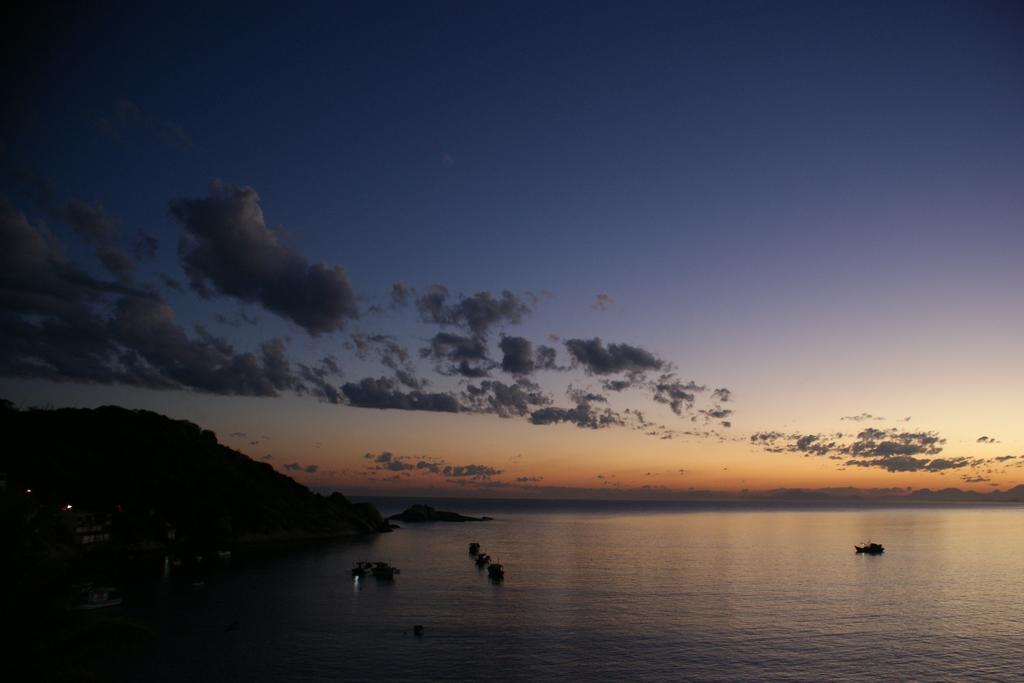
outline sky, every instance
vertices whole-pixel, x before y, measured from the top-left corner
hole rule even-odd
[[[406,2],[221,5],[217,3],[39,3],[7,11],[1,51],[5,99],[0,122],[0,395],[20,406],[122,406],[154,410],[210,427],[225,442],[319,490],[406,494],[594,497],[829,487],[1006,489],[1024,482],[1024,353],[1024,9],[1019,2]]]

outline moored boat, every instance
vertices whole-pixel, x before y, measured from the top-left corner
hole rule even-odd
[[[376,562],[372,564],[371,572],[375,578],[389,580],[393,580],[395,576],[400,573],[400,570],[386,562]]]
[[[863,553],[868,554],[881,554],[884,552],[884,548],[881,544],[870,542],[855,545],[855,551],[859,554]]]
[[[67,610],[76,611],[89,610],[116,606],[122,604],[123,598],[119,589],[107,586],[94,586],[90,584],[79,584],[74,587],[72,596],[67,606]]]
[[[497,563],[493,563],[488,566],[488,574],[490,579],[495,581],[499,581],[504,578],[504,574],[503,565]]]
[[[490,556],[485,553],[479,553],[476,558],[476,563],[478,567],[482,567],[486,565],[490,562]]]
[[[480,548],[480,544],[476,542],[471,542],[469,545],[469,554],[474,556],[478,554]]]

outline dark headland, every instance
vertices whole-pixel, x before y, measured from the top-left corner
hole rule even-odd
[[[34,662],[61,657],[78,646],[67,645],[69,622],[63,610],[70,584],[85,579],[116,583],[169,556],[185,558],[211,557],[254,544],[324,540],[390,531],[390,526],[372,505],[351,503],[342,493],[320,496],[272,467],[218,443],[216,434],[192,423],[151,412],[109,406],[95,409],[15,409],[6,401],[0,404],[0,472],[7,486],[0,487],[0,528],[3,532],[0,566],[0,597],[3,601],[5,641]]]

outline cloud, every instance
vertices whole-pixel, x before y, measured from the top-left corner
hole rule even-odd
[[[1000,442],[994,438],[986,436],[981,436],[976,439],[976,443],[996,444]]]
[[[788,452],[827,457],[843,462],[847,466],[880,468],[892,472],[926,471],[933,472],[980,465],[981,461],[964,458],[931,458],[942,452],[946,440],[935,432],[926,431],[916,432],[901,431],[895,428],[885,430],[868,427],[857,434],[851,439],[839,433],[833,435],[817,434],[785,434],[776,431],[755,433],[750,438],[751,442],[769,452],[777,453]]]
[[[385,451],[375,455],[370,453],[365,454],[364,458],[370,460],[374,463],[369,469],[377,471],[387,471],[398,472],[415,469],[415,465],[406,461],[406,459],[395,455],[389,451]]]
[[[726,409],[716,406],[710,409],[701,409],[699,412],[708,418],[713,419],[723,419],[732,415],[734,411],[730,409]]]
[[[287,470],[294,471],[300,471],[308,473],[316,473],[319,468],[317,465],[307,465],[303,466],[296,462],[291,463],[287,463],[282,466]]]
[[[501,338],[500,347],[503,354],[501,365],[503,371],[512,374],[528,375],[532,373],[536,367],[532,342],[522,337],[505,336]]]
[[[598,293],[594,302],[591,306],[592,310],[605,311],[615,305],[614,299],[607,293]]]
[[[529,419],[531,423],[538,425],[547,425],[565,422],[570,423],[582,428],[597,429],[615,426],[622,426],[626,423],[619,414],[607,407],[595,408],[590,401],[582,400],[572,408],[565,408],[553,406],[541,408],[532,412]]]
[[[491,327],[501,324],[519,324],[531,311],[530,307],[517,296],[506,290],[497,298],[490,292],[482,291],[467,297],[462,297],[453,303],[448,304],[449,292],[443,285],[435,284],[416,300],[416,307],[422,320],[436,324],[462,327],[478,337],[486,337]]]
[[[402,282],[395,282],[392,286],[390,293],[391,302],[393,307],[398,308],[404,307],[408,304],[410,300],[415,294],[415,290],[409,287]]]
[[[458,478],[465,477],[486,479],[501,474],[502,470],[487,466],[474,464],[467,465],[447,465],[442,468],[441,473],[447,477],[454,477]]]
[[[149,377],[156,388],[179,386],[217,394],[276,396],[281,391],[296,388],[299,384],[284,354],[284,341],[274,339],[264,343],[258,354],[249,352],[237,353],[228,341],[209,334],[204,328],[196,326],[197,337],[191,338],[177,325],[171,306],[155,298],[124,297],[117,304],[109,328],[115,340],[128,350],[118,360],[138,378]]]
[[[441,332],[432,337],[430,347],[421,350],[421,357],[433,359],[437,363],[434,370],[445,375],[460,375],[464,377],[475,378],[485,377],[496,364],[489,359],[487,347],[480,337],[467,337],[449,333]]]
[[[543,370],[558,370],[562,369],[557,364],[557,352],[554,348],[544,345],[538,345],[535,352],[535,357],[534,364],[536,369]]]
[[[66,259],[61,245],[44,226],[30,224],[26,216],[0,197],[0,308],[25,314],[54,315],[66,317],[77,317],[89,314],[89,305],[108,295],[122,293],[134,293],[138,291],[119,284],[98,280],[79,269]]]
[[[653,398],[656,402],[667,404],[674,413],[681,416],[685,410],[689,410],[693,405],[696,393],[705,391],[706,387],[691,381],[684,382],[671,374],[663,374],[652,384]],[[725,411],[724,417],[728,415],[733,411]]]
[[[841,417],[840,420],[845,421],[853,421],[857,422],[868,421],[882,421],[886,419],[884,417],[876,416],[865,412],[858,415]]]
[[[186,231],[179,245],[179,254],[191,285],[203,298],[220,294],[259,304],[278,315],[294,322],[314,336],[341,328],[347,320],[358,318],[359,314],[353,290],[345,272],[340,266],[321,263],[311,264],[299,253],[280,243],[278,234],[266,226],[257,193],[251,188],[213,182],[207,197],[171,201],[170,212]]]
[[[394,371],[395,378],[402,384],[413,389],[421,389],[429,383],[425,380],[417,377],[416,369],[412,362],[408,349],[397,341],[393,336],[381,334],[367,335],[357,331],[350,336],[350,341],[345,344],[345,348],[354,350],[357,357],[364,360],[374,354],[382,365]]]
[[[90,204],[73,200],[65,207],[63,218],[85,241],[94,246],[96,255],[103,265],[122,282],[130,282],[135,263],[116,243],[117,230],[113,221],[107,215],[102,205],[98,203]]]
[[[605,347],[599,337],[588,340],[580,339],[569,339],[564,343],[574,363],[582,366],[588,374],[603,375],[622,373],[634,374],[661,369],[667,364],[653,354],[637,346],[613,343]]]
[[[351,406],[366,408],[428,411],[439,412],[460,412],[459,402],[454,396],[444,393],[428,393],[416,390],[406,392],[401,390],[394,380],[384,377],[379,378],[365,378],[356,383],[344,383],[340,389]]]
[[[477,385],[467,385],[465,393],[467,407],[474,412],[495,414],[504,418],[525,416],[536,407],[545,406],[551,403],[551,399],[541,392],[538,385],[524,378],[519,378],[514,384],[508,384],[498,381],[486,380]]]
[[[459,465],[448,464],[442,459],[430,459],[422,457],[411,458],[404,456],[398,456],[387,450],[378,454],[366,453],[363,457],[373,463],[366,468],[371,471],[387,471],[400,472],[416,470],[422,473],[452,478],[488,479],[493,476],[501,474],[502,470],[488,466],[475,464]]]
[[[912,455],[923,454],[932,455],[941,452],[945,440],[934,432],[902,432],[895,429],[883,430],[868,428],[858,434],[855,441],[847,447],[849,454],[857,456],[888,457],[895,455]]]
[[[716,388],[711,395],[712,399],[719,402],[730,402],[732,399],[732,394],[731,390],[724,388]]]

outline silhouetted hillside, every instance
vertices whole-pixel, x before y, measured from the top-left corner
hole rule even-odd
[[[387,524],[372,506],[352,505],[340,493],[324,498],[270,467],[218,443],[215,434],[187,421],[171,419],[156,413],[109,406],[96,409],[24,410],[0,409],[0,427],[4,442],[0,462],[0,472],[7,472],[9,492],[20,494],[31,488],[31,506],[44,516],[64,505],[114,514],[114,530],[119,542],[145,544],[165,541],[172,527],[177,541],[240,541],[339,536],[389,530]]]

